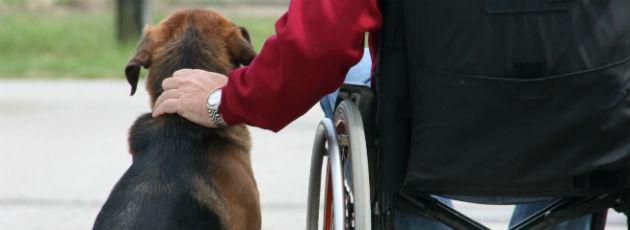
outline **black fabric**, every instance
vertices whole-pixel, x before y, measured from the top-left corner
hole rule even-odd
[[[409,101],[408,81],[407,48],[405,44],[405,30],[403,26],[402,5],[402,1],[381,0],[381,9],[384,24],[380,36],[380,45],[377,59],[378,63],[375,73],[376,77],[377,98],[377,128],[376,133],[378,137],[377,142],[378,167],[377,182],[382,192],[395,192],[402,184],[404,177],[406,164],[409,153],[409,131],[411,126],[409,112],[410,108]]]
[[[628,94],[630,81],[630,0],[584,0],[576,1],[540,0],[533,1],[465,0],[401,0],[398,15],[386,12],[388,3],[384,3],[384,26],[377,81],[380,146],[383,178],[381,186],[392,189],[455,195],[549,196],[580,195],[608,189],[588,187],[593,183],[582,181],[590,175],[611,172],[629,167],[630,153],[630,101]],[[396,162],[401,159],[408,164],[402,173]],[[599,183],[616,187],[616,183]]]

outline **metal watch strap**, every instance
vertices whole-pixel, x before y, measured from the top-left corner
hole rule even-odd
[[[215,125],[215,126],[220,127],[225,126],[227,125],[223,119],[219,112],[219,108],[221,96],[221,89],[217,89],[209,94],[208,96],[207,103],[207,109],[210,116],[210,117]]]

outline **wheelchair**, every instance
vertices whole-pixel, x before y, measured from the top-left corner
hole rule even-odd
[[[392,210],[384,208],[385,198],[375,182],[377,177],[374,173],[379,166],[374,144],[376,133],[370,119],[374,119],[375,110],[372,101],[374,97],[370,88],[361,86],[345,85],[341,88],[337,101],[333,119],[324,118],[318,125],[312,152],[307,205],[307,230],[328,229],[342,230],[349,229],[365,230],[376,229],[386,230],[394,228],[392,221],[386,217],[391,217]],[[592,229],[605,229],[607,210],[611,208],[628,216],[630,212],[630,192],[624,190],[585,196],[560,198],[541,210],[509,228],[514,230],[531,229],[543,229],[580,216],[593,213]],[[440,202],[430,195],[423,195],[398,193],[396,205],[402,205],[413,208],[413,213],[442,223],[454,229],[463,230],[483,230],[488,228],[454,209]]]

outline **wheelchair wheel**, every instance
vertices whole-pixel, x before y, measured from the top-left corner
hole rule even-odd
[[[323,229],[354,229],[367,230],[371,229],[370,190],[367,153],[362,121],[357,107],[351,101],[343,101],[337,108],[333,121],[325,119],[321,122],[316,135],[311,164],[307,218],[307,229],[320,229],[318,221],[321,213],[323,220]],[[323,165],[327,165],[324,170],[325,186],[324,190],[325,194],[323,214],[319,210],[321,178]]]

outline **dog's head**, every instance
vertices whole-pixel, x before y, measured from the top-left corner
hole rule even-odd
[[[161,84],[164,79],[171,76],[177,70],[186,68],[195,69],[201,69],[224,74],[241,65],[248,65],[256,55],[252,47],[249,35],[245,28],[236,25],[215,11],[209,10],[188,10],[178,12],[165,19],[156,26],[147,26],[139,43],[136,54],[132,57],[125,69],[125,75],[131,87],[131,96],[136,90],[141,66],[149,70],[147,81],[147,89],[153,102],[163,91]]]

